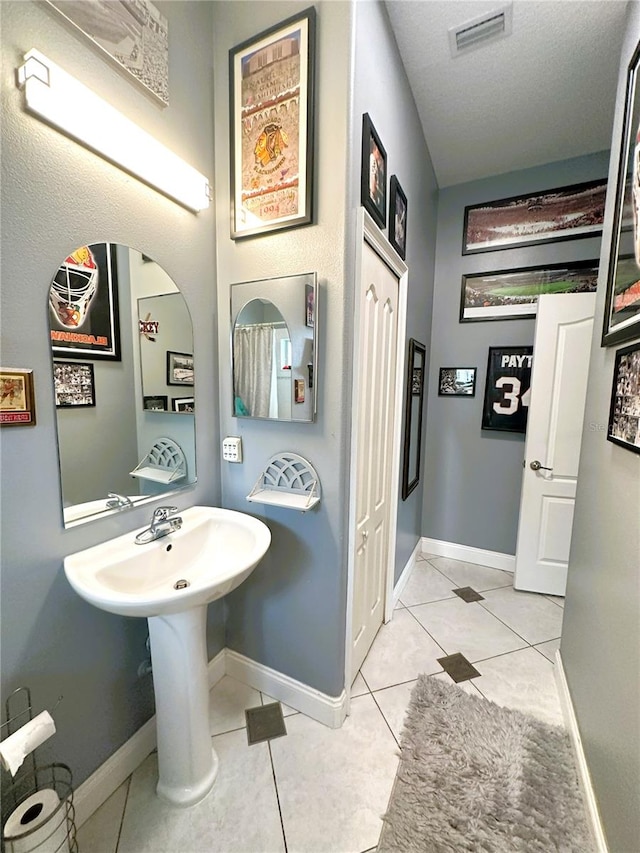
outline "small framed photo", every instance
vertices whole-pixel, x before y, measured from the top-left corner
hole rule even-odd
[[[407,214],[407,198],[398,181],[396,176],[392,175],[390,183],[389,228],[389,240],[400,256],[404,260],[406,256]]]
[[[143,409],[146,411],[167,411],[168,399],[167,395],[145,395],[143,398]]]
[[[439,375],[438,396],[466,396],[471,397],[475,396],[476,384],[476,367],[441,367],[439,371]]]
[[[361,188],[361,203],[380,227],[384,228],[386,224],[387,174],[387,154],[367,112],[363,116],[362,139]]]
[[[57,408],[64,408],[95,407],[96,403],[95,392],[94,365],[90,363],[56,361],[53,366],[55,403]]]
[[[172,411],[178,413],[195,413],[195,397],[186,397],[184,398],[172,398]]]
[[[194,382],[194,363],[193,354],[167,351],[167,385],[174,386],[178,385],[193,386]]]
[[[36,421],[34,387],[32,370],[8,368],[0,368],[0,426],[35,425]]]
[[[613,379],[612,394],[607,439],[612,442],[636,453],[640,453],[640,342],[637,342],[616,352]]]
[[[305,287],[305,325],[312,328],[315,326],[315,289],[313,285],[306,284]]]

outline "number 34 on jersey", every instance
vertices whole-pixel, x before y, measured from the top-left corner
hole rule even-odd
[[[483,411],[482,428],[525,433],[530,397],[531,372],[533,359],[533,349],[530,345],[522,347],[491,347],[489,353]]]

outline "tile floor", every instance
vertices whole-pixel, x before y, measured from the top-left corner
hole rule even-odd
[[[509,573],[446,558],[421,555],[404,589],[391,622],[381,628],[353,686],[350,717],[335,731],[285,706],[286,736],[248,747],[244,709],[274,700],[226,675],[211,691],[211,733],[221,764],[214,792],[197,806],[184,811],[165,806],[155,797],[156,757],[152,754],[78,831],[80,853],[311,853],[361,853],[375,849],[397,768],[402,721],[415,679],[423,672],[453,683],[436,660],[460,651],[482,675],[458,686],[501,704],[532,713],[545,721],[563,724],[553,673],[553,661],[561,633],[563,599],[514,591]],[[484,600],[467,604],[451,590],[469,585],[484,596]]]

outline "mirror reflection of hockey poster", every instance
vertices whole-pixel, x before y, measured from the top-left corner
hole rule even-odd
[[[489,348],[489,353],[482,422],[482,429],[525,433],[529,408],[533,346]]]

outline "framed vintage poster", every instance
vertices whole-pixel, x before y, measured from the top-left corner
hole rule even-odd
[[[441,367],[439,370],[439,375],[438,396],[467,396],[471,397],[475,396],[476,376],[476,367]]]
[[[166,383],[171,386],[180,385],[194,386],[194,363],[193,354],[167,351],[166,360]]]
[[[548,293],[572,293],[595,292],[597,288],[598,272],[598,259],[591,260],[468,274],[462,276],[461,298],[459,322],[470,322],[513,319],[528,319],[536,316],[538,296]]]
[[[636,453],[640,453],[640,341],[616,352],[613,379],[612,392],[607,439],[612,442]]]
[[[35,425],[36,421],[33,371],[29,369],[0,368],[0,426]]]
[[[231,159],[231,239],[238,239],[307,224],[312,221],[313,187],[315,8],[311,7],[233,48],[229,51]]]
[[[481,429],[525,433],[530,395],[531,372],[533,357],[533,346],[523,346],[521,347],[490,347],[489,351]]]
[[[67,358],[121,360],[119,327],[116,246],[110,243],[97,243],[78,248],[69,254],[61,264],[50,286],[49,299],[50,339],[54,356],[61,355]]]
[[[462,255],[583,237],[597,236],[601,233],[604,215],[607,180],[603,179],[465,207],[464,218]]]
[[[169,69],[168,22],[155,5],[147,0],[121,0],[117,2],[96,2],[60,0],[48,0],[49,6],[61,14],[78,31],[91,41],[109,59],[126,72],[164,105],[168,105],[168,75]]]
[[[606,298],[601,346],[610,346],[640,336],[640,120],[640,101],[636,83],[640,54],[640,45],[634,53],[627,72],[626,98],[620,147],[611,243],[607,275]],[[629,224],[632,229],[631,240],[632,248],[625,245],[629,235],[623,235]]]
[[[406,257],[407,221],[407,198],[402,188],[395,175],[392,175],[390,183],[389,228],[389,241],[404,261]]]
[[[96,403],[95,391],[94,364],[88,363],[55,361],[53,365],[55,402],[56,408],[85,407],[95,407]]]
[[[363,115],[361,169],[361,203],[372,217],[379,227],[384,228],[386,224],[387,178],[387,155],[380,138],[367,112]]]

